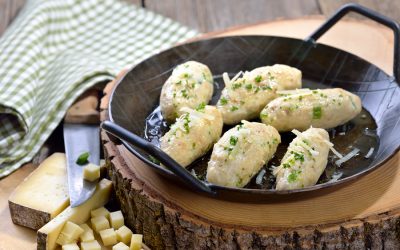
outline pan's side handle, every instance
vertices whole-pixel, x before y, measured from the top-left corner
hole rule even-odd
[[[345,15],[350,12],[355,12],[371,19],[393,30],[394,34],[394,59],[393,72],[395,80],[398,82],[400,81],[400,57],[400,27],[398,23],[391,19],[377,12],[363,6],[354,3],[350,3],[342,6],[339,10],[335,13],[322,25],[313,33],[306,39],[307,41],[314,42],[316,41]]]
[[[215,191],[212,190],[210,186],[196,178],[167,154],[157,147],[151,143],[136,135],[115,123],[110,121],[104,121],[101,125],[102,128],[109,133],[136,146],[157,159],[164,165],[168,168],[181,179],[190,186],[191,186],[198,191],[207,193],[211,195],[215,195]]]

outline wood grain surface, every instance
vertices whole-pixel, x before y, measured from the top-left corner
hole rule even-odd
[[[124,146],[114,144],[104,132],[103,138],[113,181],[124,212],[131,226],[144,232],[145,241],[156,250],[173,246],[180,248],[200,248],[204,246],[227,249],[235,248],[252,249],[265,248],[280,249],[285,247],[289,249],[312,249],[399,249],[400,197],[397,192],[400,188],[400,153],[398,153],[385,164],[375,171],[355,181],[342,185],[335,189],[322,190],[316,194],[303,194],[291,200],[261,204],[247,204],[213,199],[192,192],[167,180],[156,173],[126,150]],[[389,31],[370,22],[342,21],[322,41],[350,51],[377,64],[390,73],[392,65],[392,51],[393,41]],[[305,18],[293,20],[285,20],[232,29],[225,32],[213,33],[214,36],[248,34],[262,34],[304,37],[323,22],[323,18]],[[379,47],[388,51],[377,53],[373,48]],[[103,98],[101,106],[106,107],[107,98]],[[113,86],[108,86],[106,91],[110,91]],[[103,112],[103,120],[107,114]]]

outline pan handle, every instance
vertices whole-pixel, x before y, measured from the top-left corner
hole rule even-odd
[[[322,25],[313,33],[306,39],[307,41],[314,42],[318,40],[321,36],[335,24],[345,15],[350,12],[355,12],[371,19],[393,30],[394,34],[394,57],[393,72],[395,80],[398,82],[400,81],[400,67],[399,63],[400,59],[400,27],[398,23],[391,19],[381,14],[363,6],[354,3],[350,3],[342,6],[339,10],[335,13]]]
[[[115,123],[110,121],[105,121],[100,125],[104,130],[120,139],[124,140],[145,151],[145,152],[159,160],[159,161],[185,182],[185,183],[194,188],[198,191],[207,193],[211,195],[215,195],[216,194],[214,190],[212,190],[210,186],[196,178],[167,154],[158,147],[131,132]]]

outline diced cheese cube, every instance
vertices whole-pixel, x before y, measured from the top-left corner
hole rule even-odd
[[[126,243],[125,244],[129,245],[129,244],[131,240],[132,232],[129,228],[124,225],[117,230],[116,229],[117,239],[120,242]]]
[[[94,231],[85,223],[80,225],[79,225],[85,232],[88,231]]]
[[[95,239],[93,231],[85,231],[80,237],[80,241],[83,242],[93,241]]]
[[[81,243],[81,250],[101,250],[101,246],[100,245],[95,239],[94,241],[84,242]]]
[[[91,215],[92,219],[93,217],[104,216],[107,218],[108,218],[110,213],[105,207],[101,207],[91,211]]]
[[[90,163],[84,167],[83,175],[84,179],[88,180],[89,181],[94,181],[99,179],[100,177],[100,166]]]
[[[63,234],[68,237],[72,239],[78,239],[79,237],[84,231],[81,227],[76,224],[69,221],[67,221],[64,226],[61,232]]]
[[[62,245],[62,250],[80,250],[79,246],[75,243],[70,243],[72,244],[68,244]]]
[[[119,242],[119,243],[113,246],[112,250],[130,250],[128,246],[125,244],[121,242]]]
[[[114,227],[112,228],[117,229],[124,225],[124,218],[122,213],[119,209],[119,211],[111,212],[109,216],[110,218],[111,227]]]
[[[105,216],[99,216],[91,219],[92,226],[93,228],[96,232],[100,232],[102,230],[110,228],[109,222]]]
[[[60,233],[57,238],[56,241],[56,243],[62,246],[63,245],[69,244],[71,243],[75,243],[76,241],[76,239],[74,239],[62,233]]]
[[[141,234],[133,234],[131,238],[130,250],[140,250],[142,247],[142,243],[143,235]]]
[[[57,244],[61,245],[65,245],[67,244],[76,242],[79,237],[84,231],[83,229],[74,223],[67,221],[64,225],[56,241]]]
[[[93,241],[95,239],[94,236],[93,230],[85,223],[86,224],[81,224],[80,226],[83,230],[84,228],[84,233],[80,235],[80,241],[85,242],[89,241]]]
[[[117,243],[117,237],[115,232],[113,228],[108,228],[110,229],[106,229],[99,232],[101,238],[104,246],[108,246],[113,245]]]

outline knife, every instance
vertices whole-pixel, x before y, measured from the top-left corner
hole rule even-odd
[[[90,153],[88,161],[97,165],[100,163],[100,159],[99,126],[94,125],[74,124],[65,123],[63,129],[65,149],[67,161],[67,168],[68,184],[70,200],[70,206],[75,207],[83,203],[88,199],[89,199],[95,190],[97,182],[91,182],[83,179],[83,173],[84,165],[78,165],[76,162],[79,156],[86,152]]]
[[[100,147],[99,124],[99,114],[96,109],[98,101],[96,91],[88,91],[69,109],[64,121],[63,131],[65,150],[67,161],[67,170],[69,194],[71,207],[76,207],[83,203],[92,196],[96,188],[97,182],[91,182],[83,179],[83,175],[84,165],[78,165],[77,162],[78,157],[82,154],[88,152],[89,154],[88,162],[99,165],[100,161]]]

